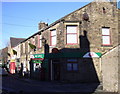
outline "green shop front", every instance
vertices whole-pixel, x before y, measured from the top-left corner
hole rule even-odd
[[[79,82],[99,82],[101,78],[99,77],[101,76],[100,71],[101,62],[100,61],[101,53],[95,52],[71,52],[73,53],[69,52],[63,52],[59,53],[51,53],[47,54],[45,58],[49,61],[48,66],[49,75],[48,73],[48,79],[52,81],[56,80],[61,81]]]
[[[101,81],[101,60],[100,62],[101,53],[97,52],[71,52],[59,52],[61,53],[56,53],[40,54],[36,54],[32,55],[30,66],[30,73],[31,77],[36,79],[45,80],[56,81],[54,80],[61,81],[80,82],[97,82]]]
[[[41,80],[41,78],[42,72],[41,74],[42,70],[42,64],[44,60],[44,54],[34,54],[32,55],[31,55],[30,68],[30,77],[32,78]]]

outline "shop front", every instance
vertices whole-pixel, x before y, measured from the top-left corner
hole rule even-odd
[[[13,74],[15,73],[15,69],[16,67],[15,62],[10,62],[10,73]]]
[[[53,81],[54,80],[61,81],[65,81],[82,82],[99,82],[101,74],[99,73],[101,73],[100,69],[101,65],[100,59],[101,55],[101,53],[97,52],[71,52],[73,53],[69,52],[63,52],[59,53],[50,53],[46,55],[46,57],[49,61],[49,80]]]
[[[15,73],[16,65],[16,60],[15,62],[16,56],[14,54],[11,58],[10,63],[9,67],[10,66],[9,68],[11,69],[9,69],[11,74],[14,74]]]
[[[57,53],[39,54],[35,54],[31,55],[30,68],[30,76],[33,78],[41,80],[60,81],[80,82],[99,82],[101,78],[101,63],[100,61],[101,53],[97,52],[71,52],[60,52],[62,53]]]
[[[31,54],[30,67],[30,77],[32,78],[41,80],[42,76],[41,78],[43,72],[42,71],[42,65],[44,58],[44,54],[33,54],[32,56]]]

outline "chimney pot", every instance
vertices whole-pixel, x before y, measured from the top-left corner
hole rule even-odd
[[[48,23],[42,22],[41,21],[38,25],[38,29],[40,30],[48,26]]]

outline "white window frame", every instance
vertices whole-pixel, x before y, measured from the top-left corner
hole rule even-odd
[[[51,32],[50,32],[50,44],[51,46],[56,46],[57,43],[57,32],[56,32],[56,29],[53,30],[51,30]],[[53,41],[55,41],[53,42]],[[54,42],[55,42],[55,43]]]
[[[78,25],[66,25],[66,41],[67,45],[74,45],[78,44]],[[76,31],[74,31],[74,27],[75,29],[76,27]],[[70,28],[73,29],[73,31],[71,30],[70,29]],[[75,38],[76,35],[76,40]],[[75,40],[74,42],[72,41]],[[73,36],[73,37],[72,38],[72,36]]]
[[[103,29],[102,27],[102,45],[107,46],[111,45],[111,39],[110,32],[110,28],[108,28],[104,27]]]

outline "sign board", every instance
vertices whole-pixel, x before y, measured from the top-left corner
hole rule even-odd
[[[10,72],[11,74],[15,73],[15,69],[16,65],[15,67],[15,62],[10,62]]]
[[[89,52],[88,52],[82,57],[85,58],[91,58],[95,57],[99,58],[101,55],[101,53]]]
[[[30,55],[30,58],[34,58],[34,55]]]
[[[30,58],[44,58],[44,54],[32,54],[34,55],[30,55]]]
[[[32,60],[33,63],[42,63],[42,61],[40,60]]]
[[[15,59],[11,59],[10,62],[15,62]]]

